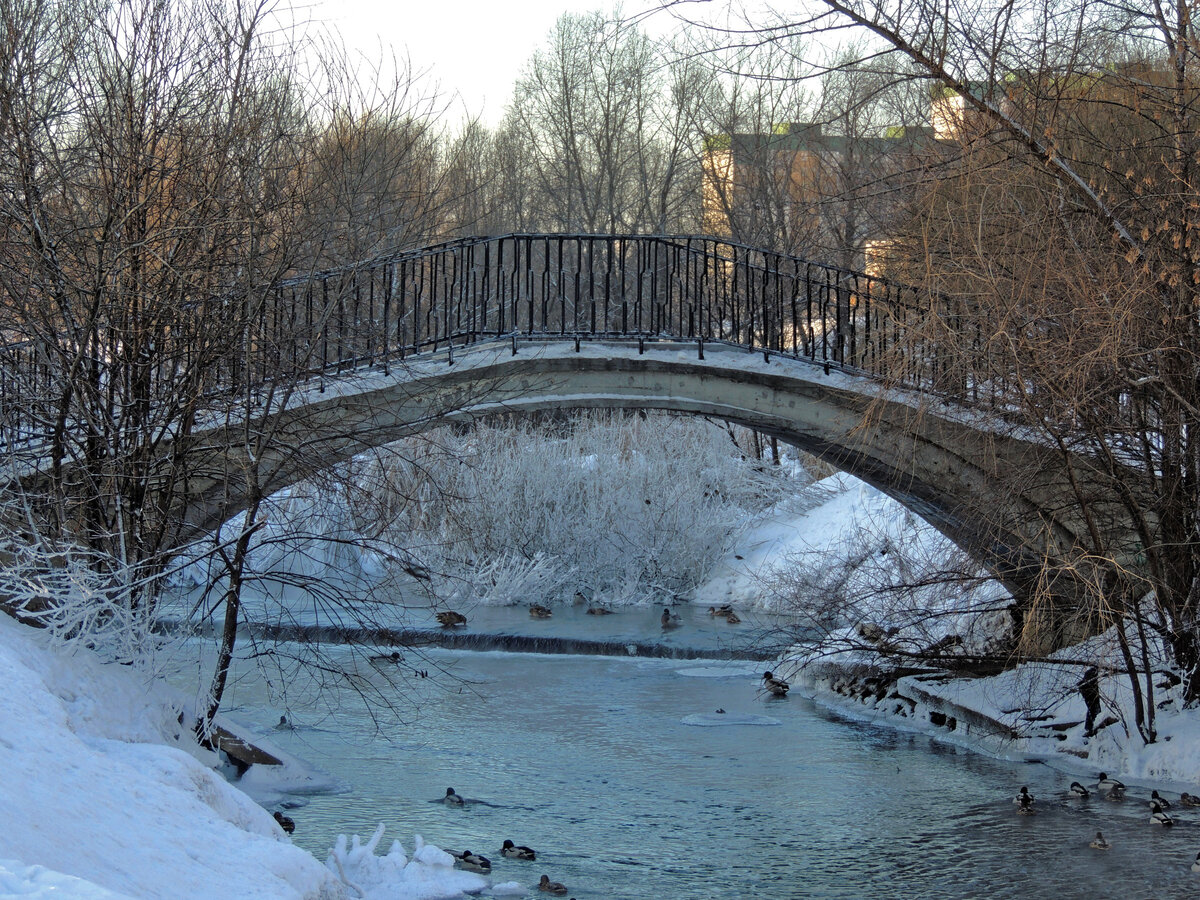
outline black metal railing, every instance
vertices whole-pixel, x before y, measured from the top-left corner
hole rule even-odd
[[[935,303],[927,293],[877,277],[706,236],[511,234],[497,237],[468,238],[278,282],[245,296],[222,298],[216,305],[244,304],[251,312],[239,327],[245,331],[205,372],[205,391],[215,395],[237,392],[275,381],[334,375],[367,366],[389,368],[422,353],[460,348],[483,341],[524,338],[674,340],[723,343],[851,371],[920,390],[961,394],[932,342],[911,340],[907,332]],[[62,376],[54,359],[31,342],[6,344],[0,357],[0,417],[7,434],[32,436],[46,426],[48,416],[38,412],[39,397],[61,402]],[[188,347],[174,349],[167,362],[155,361],[146,378],[176,378],[187,363]]]

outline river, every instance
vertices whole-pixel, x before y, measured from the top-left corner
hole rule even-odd
[[[272,734],[282,747],[346,781],[349,792],[317,796],[290,812],[298,825],[293,840],[322,858],[340,833],[370,834],[381,821],[410,847],[413,833],[446,849],[469,849],[493,859],[492,881],[521,881],[533,897],[542,872],[568,885],[572,897],[720,900],[736,898],[1193,897],[1200,893],[1200,877],[1188,869],[1200,846],[1200,811],[1179,811],[1175,829],[1151,826],[1144,791],[1132,786],[1125,803],[1067,799],[1071,777],[1042,764],[994,759],[928,736],[848,718],[797,696],[769,699],[758,690],[761,661],[633,657],[640,643],[671,648],[669,655],[758,653],[762,621],[731,628],[686,609],[684,627],[662,634],[655,610],[632,611],[598,619],[567,610],[544,622],[531,620],[523,608],[483,610],[469,628],[494,636],[471,649],[430,648],[398,665],[361,663],[359,682],[314,695],[297,682],[285,707],[260,677],[240,677],[228,699],[232,715],[269,731],[284,709],[295,727]],[[629,648],[621,655],[501,651],[504,634],[539,638],[544,650],[587,639]],[[348,693],[365,691],[395,700],[395,713],[372,717]],[[537,850],[537,863],[505,859],[497,852],[506,837]],[[1037,815],[1019,816],[1011,799],[1024,784],[1037,798]],[[463,809],[436,802],[449,786],[469,800]],[[1115,845],[1108,853],[1087,847],[1097,828]],[[349,662],[349,649],[329,646],[330,659]]]

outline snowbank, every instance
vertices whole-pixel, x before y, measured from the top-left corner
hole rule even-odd
[[[0,895],[85,900],[217,897],[292,900],[441,900],[489,890],[486,879],[453,869],[453,857],[417,838],[411,860],[397,842],[386,855],[375,854],[384,826],[366,843],[342,838],[326,865],[291,843],[269,812],[215,771],[216,756],[200,747],[179,721],[184,704],[176,694],[131,667],[103,664],[89,651],[70,653],[50,644],[48,634],[0,617],[0,772],[5,773],[0,808]],[[260,791],[301,784],[313,790],[329,787],[319,776],[288,757],[279,773],[262,773],[252,785]],[[508,882],[491,890],[501,893],[524,890]]]
[[[1089,776],[1103,770],[1131,783],[1195,793],[1200,782],[1200,714],[1183,706],[1179,686],[1159,676],[1155,696],[1157,741],[1146,745],[1134,726],[1133,694],[1119,663],[1108,666],[1100,681],[1105,726],[1085,735],[1085,704],[1076,687],[1084,659],[1102,665],[1117,660],[1114,637],[1104,634],[1044,662],[1020,666],[987,678],[957,678],[950,675],[910,675],[895,680],[880,669],[863,631],[873,628],[888,641],[922,645],[951,636],[966,649],[980,649],[1005,635],[1007,594],[999,584],[986,578],[958,590],[883,591],[912,578],[911,566],[943,560],[953,551],[946,539],[895,501],[844,473],[814,485],[816,504],[800,517],[763,524],[704,596],[707,602],[756,601],[766,608],[787,608],[796,597],[755,597],[755,592],[769,588],[782,563],[814,569],[832,580],[849,601],[850,619],[829,624],[823,645],[792,648],[773,666],[811,697],[852,716],[929,733],[983,753],[1008,758],[1037,758]]]

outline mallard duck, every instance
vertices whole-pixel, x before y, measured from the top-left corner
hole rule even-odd
[[[764,690],[777,697],[782,697],[786,695],[790,688],[790,686],[786,681],[776,678],[771,671],[765,671],[762,677]]]
[[[739,624],[742,620],[735,613],[731,611],[725,618],[726,618],[727,623],[732,625]]]
[[[1181,805],[1185,807],[1200,807],[1200,798],[1187,792],[1183,792],[1181,795],[1180,800]]]
[[[1150,824],[1159,825],[1165,827],[1169,827],[1174,825],[1174,821],[1161,805],[1158,801],[1151,801],[1150,805],[1151,811]]]
[[[436,613],[436,618],[439,623],[445,627],[451,627],[467,624],[467,618],[462,614],[452,610],[448,610]]]
[[[1123,792],[1125,789],[1125,785],[1117,779],[1109,778],[1105,772],[1100,772],[1098,780],[1098,789],[1103,792],[1110,792],[1118,788]]]
[[[548,607],[535,603],[530,605],[529,610],[531,617],[536,618],[548,618],[552,616],[552,612]]]
[[[274,819],[282,829],[286,833],[290,835],[294,833],[295,829],[295,823],[293,819],[276,810],[273,814]]]
[[[1165,811],[1171,808],[1170,802],[1160,796],[1157,790],[1152,790],[1150,802],[1151,809],[1156,802]]]
[[[673,614],[669,608],[664,607],[661,617],[661,624],[663,628],[670,628],[677,627],[681,624],[681,620],[678,614]]]
[[[1030,805],[1031,807],[1035,800],[1034,796],[1029,793],[1027,786],[1022,786],[1019,792],[1014,798],[1013,803],[1019,806]]]
[[[566,894],[568,890],[565,885],[559,882],[554,882],[550,881],[549,876],[543,873],[540,880],[539,885],[539,891],[555,894]]]
[[[600,616],[613,614],[613,611],[601,606],[591,606],[586,611],[586,615],[595,615]]]
[[[447,789],[443,801],[446,805],[455,806],[463,806],[465,801],[463,797],[457,794],[452,787]]]
[[[1069,792],[1074,796],[1080,798],[1086,798],[1091,794],[1083,785],[1076,781],[1073,781],[1069,788]]]
[[[724,617],[733,613],[733,608],[727,604],[719,607],[710,606],[708,612],[710,616],[717,617]]]
[[[482,874],[489,874],[491,871],[491,863],[489,859],[481,855],[475,854],[468,850],[465,850],[461,852],[449,851],[452,855],[464,869]]]
[[[393,664],[397,664],[403,660],[401,654],[397,651],[393,651],[387,654],[374,655],[370,657],[371,664],[378,666],[384,666]]]
[[[1094,849],[1101,850],[1109,850],[1112,846],[1110,842],[1103,836],[1102,832],[1097,831],[1094,839],[1090,842],[1089,846]]]
[[[513,840],[507,839],[503,843],[501,854],[508,858],[530,861],[536,860],[536,854],[534,850],[526,846],[518,845],[514,845]]]

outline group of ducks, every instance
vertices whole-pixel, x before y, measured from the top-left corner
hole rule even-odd
[[[490,859],[466,849],[460,852],[451,850],[450,853],[464,869],[481,874],[490,874],[492,866]],[[499,852],[503,857],[525,861],[536,861],[536,853],[532,848],[522,845],[517,845],[510,839],[505,839]],[[544,874],[540,877],[539,890],[554,895],[565,895],[569,891],[562,882],[551,881],[548,875]],[[447,806],[460,807],[465,805],[466,800],[451,787],[446,790],[443,801]]]
[[[1172,827],[1175,823],[1168,811],[1172,804],[1156,790],[1152,790],[1149,802],[1151,813],[1148,823],[1162,827]],[[1121,803],[1125,798],[1126,785],[1102,771],[1098,777],[1097,791],[1107,800]],[[1020,815],[1036,815],[1034,807],[1035,799],[1026,786],[1022,786],[1013,801]],[[1072,781],[1068,789],[1071,797],[1081,799],[1089,798],[1092,792],[1078,781]],[[1106,851],[1113,847],[1099,829],[1088,846],[1093,849]],[[1200,807],[1200,797],[1183,791],[1179,801],[1181,807]],[[1200,872],[1200,852],[1191,866],[1192,872]]]
[[[436,620],[444,627],[451,628],[467,624],[466,616],[456,611],[446,610],[435,613]],[[709,607],[709,614],[715,618],[723,618],[730,624],[738,624],[742,621],[730,605],[723,605],[719,607]],[[681,618],[668,607],[664,607],[661,619],[662,628],[668,629],[682,625]],[[552,609],[539,603],[534,603],[529,606],[530,617],[537,619],[545,619],[553,616]],[[613,610],[597,605],[590,605],[585,612],[589,615],[611,615]],[[587,603],[582,593],[576,593],[576,603]]]

